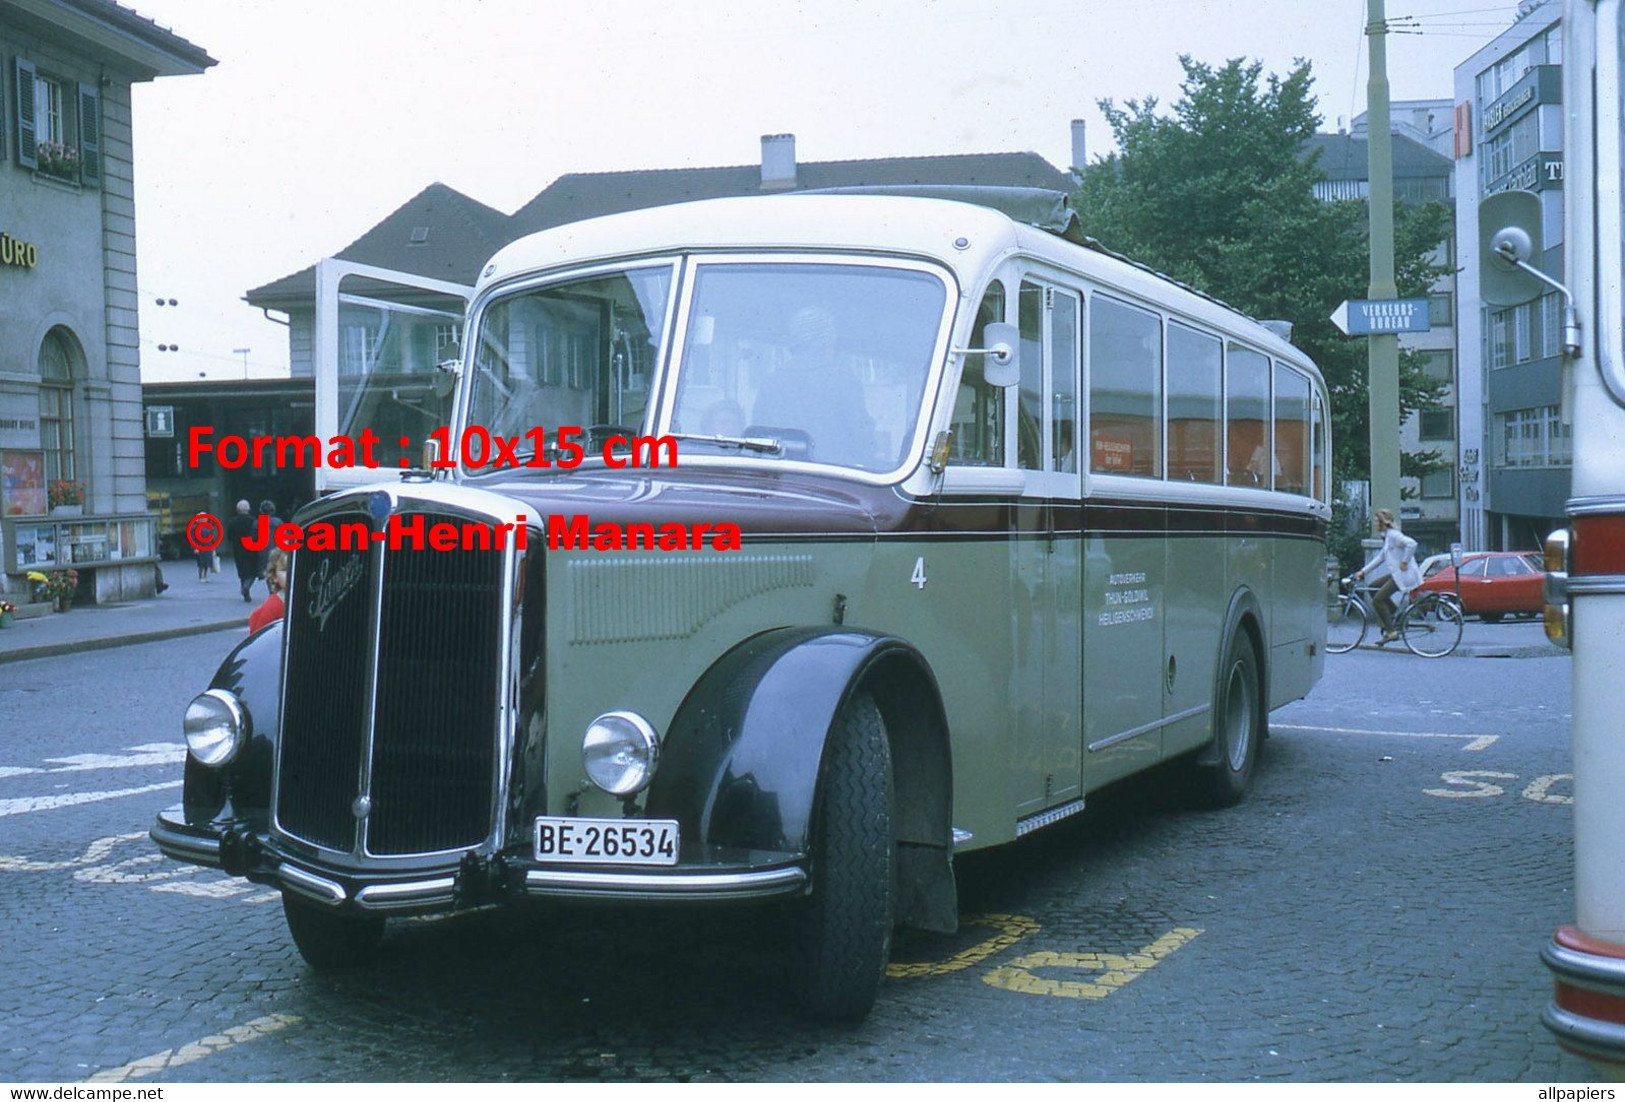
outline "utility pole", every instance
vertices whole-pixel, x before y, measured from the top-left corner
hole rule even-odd
[[[1369,79],[1368,84],[1368,195],[1370,259],[1369,299],[1390,300],[1397,297],[1394,268],[1393,190],[1389,87],[1386,74],[1386,25],[1384,0],[1368,0]],[[1370,488],[1372,508],[1389,508],[1397,519],[1400,514],[1398,335],[1374,333],[1368,337],[1368,387],[1370,450]]]

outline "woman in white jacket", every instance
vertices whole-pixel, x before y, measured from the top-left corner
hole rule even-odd
[[[1379,566],[1386,570],[1386,575],[1373,597],[1373,604],[1382,628],[1382,635],[1379,645],[1398,638],[1393,628],[1393,597],[1396,592],[1408,593],[1422,583],[1422,577],[1415,561],[1416,541],[1404,535],[1397,526],[1392,511],[1378,508],[1376,515],[1378,529],[1383,539],[1383,545],[1373,557],[1354,577],[1362,579]]]

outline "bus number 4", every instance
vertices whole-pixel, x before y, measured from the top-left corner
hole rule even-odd
[[[923,556],[916,559],[910,579],[910,582],[919,589],[923,590],[927,582]]]

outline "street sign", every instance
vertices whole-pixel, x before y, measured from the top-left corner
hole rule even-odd
[[[1426,298],[1384,300],[1358,300],[1344,301],[1332,312],[1331,321],[1346,335],[1353,336],[1377,334],[1417,333],[1430,331],[1429,304]]]

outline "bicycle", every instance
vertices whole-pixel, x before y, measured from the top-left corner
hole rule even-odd
[[[1412,653],[1421,657],[1443,657],[1453,652],[1459,644],[1463,629],[1463,617],[1458,599],[1448,593],[1429,592],[1414,600],[1408,599],[1397,611],[1394,630]],[[1340,588],[1348,590],[1339,597],[1337,608],[1329,616],[1326,650],[1330,653],[1345,653],[1361,644],[1376,613],[1370,604],[1373,587],[1352,587],[1353,576],[1343,579]]]

